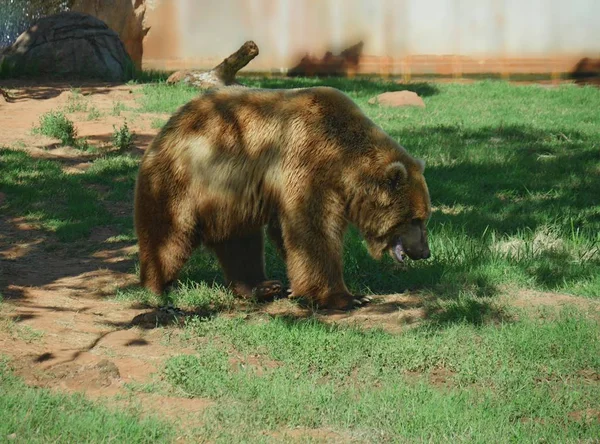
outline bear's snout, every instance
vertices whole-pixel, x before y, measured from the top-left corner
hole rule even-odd
[[[429,247],[426,245],[419,248],[407,248],[406,251],[407,255],[413,260],[417,260],[426,259],[430,258],[431,254]]]

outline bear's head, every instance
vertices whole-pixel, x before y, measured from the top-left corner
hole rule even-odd
[[[362,174],[361,181],[363,185],[355,196],[351,220],[356,224],[366,240],[370,254],[378,260],[387,249],[393,258],[402,263],[406,256],[414,260],[430,258],[430,250],[428,245],[426,224],[430,216],[431,211],[429,191],[423,174],[425,165],[424,161],[406,156],[401,160],[396,159],[379,161],[378,168],[371,170],[371,174]]]

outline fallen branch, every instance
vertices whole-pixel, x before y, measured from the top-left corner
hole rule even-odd
[[[239,84],[236,80],[236,75],[238,71],[244,67],[259,54],[258,46],[252,41],[248,41],[234,53],[225,59],[217,66],[209,71],[188,70],[178,71],[172,74],[167,80],[167,84],[182,83],[189,84],[199,88],[212,88]]]
[[[11,101],[11,97],[8,92],[1,88],[0,89],[0,96],[2,96],[3,97],[5,101],[9,102]]]

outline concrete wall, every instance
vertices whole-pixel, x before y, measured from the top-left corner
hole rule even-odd
[[[361,40],[365,42],[359,72],[382,73],[430,73],[451,74],[485,72],[509,73],[514,72],[561,72],[570,70],[577,60],[585,56],[599,57],[600,53],[600,0],[273,0],[151,0],[146,22],[152,27],[144,45],[144,67],[157,69],[210,68],[241,46],[247,40],[254,40],[260,48],[260,55],[249,64],[247,71],[284,71],[295,65],[304,54],[321,57],[328,50],[336,53]]]

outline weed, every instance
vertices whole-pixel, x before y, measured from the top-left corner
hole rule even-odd
[[[98,120],[102,115],[101,113],[96,107],[92,106],[89,109],[89,114],[88,112],[87,120],[91,121],[94,120]]]
[[[129,129],[126,120],[123,125],[119,129],[113,124],[113,129],[112,142],[114,147],[121,151],[125,151],[127,149],[132,146],[134,135]]]
[[[74,145],[76,140],[77,133],[73,122],[66,117],[62,112],[56,111],[49,111],[41,116],[40,119],[39,127],[33,131],[49,137],[60,139],[63,145]]]
[[[121,113],[127,109],[125,105],[122,102],[118,101],[113,103],[113,106],[111,114],[113,116],[117,116],[115,117],[121,116]]]
[[[84,112],[88,110],[88,103],[82,95],[80,89],[72,89],[69,97],[67,101],[67,105],[65,106],[65,110],[70,113],[80,112]]]

